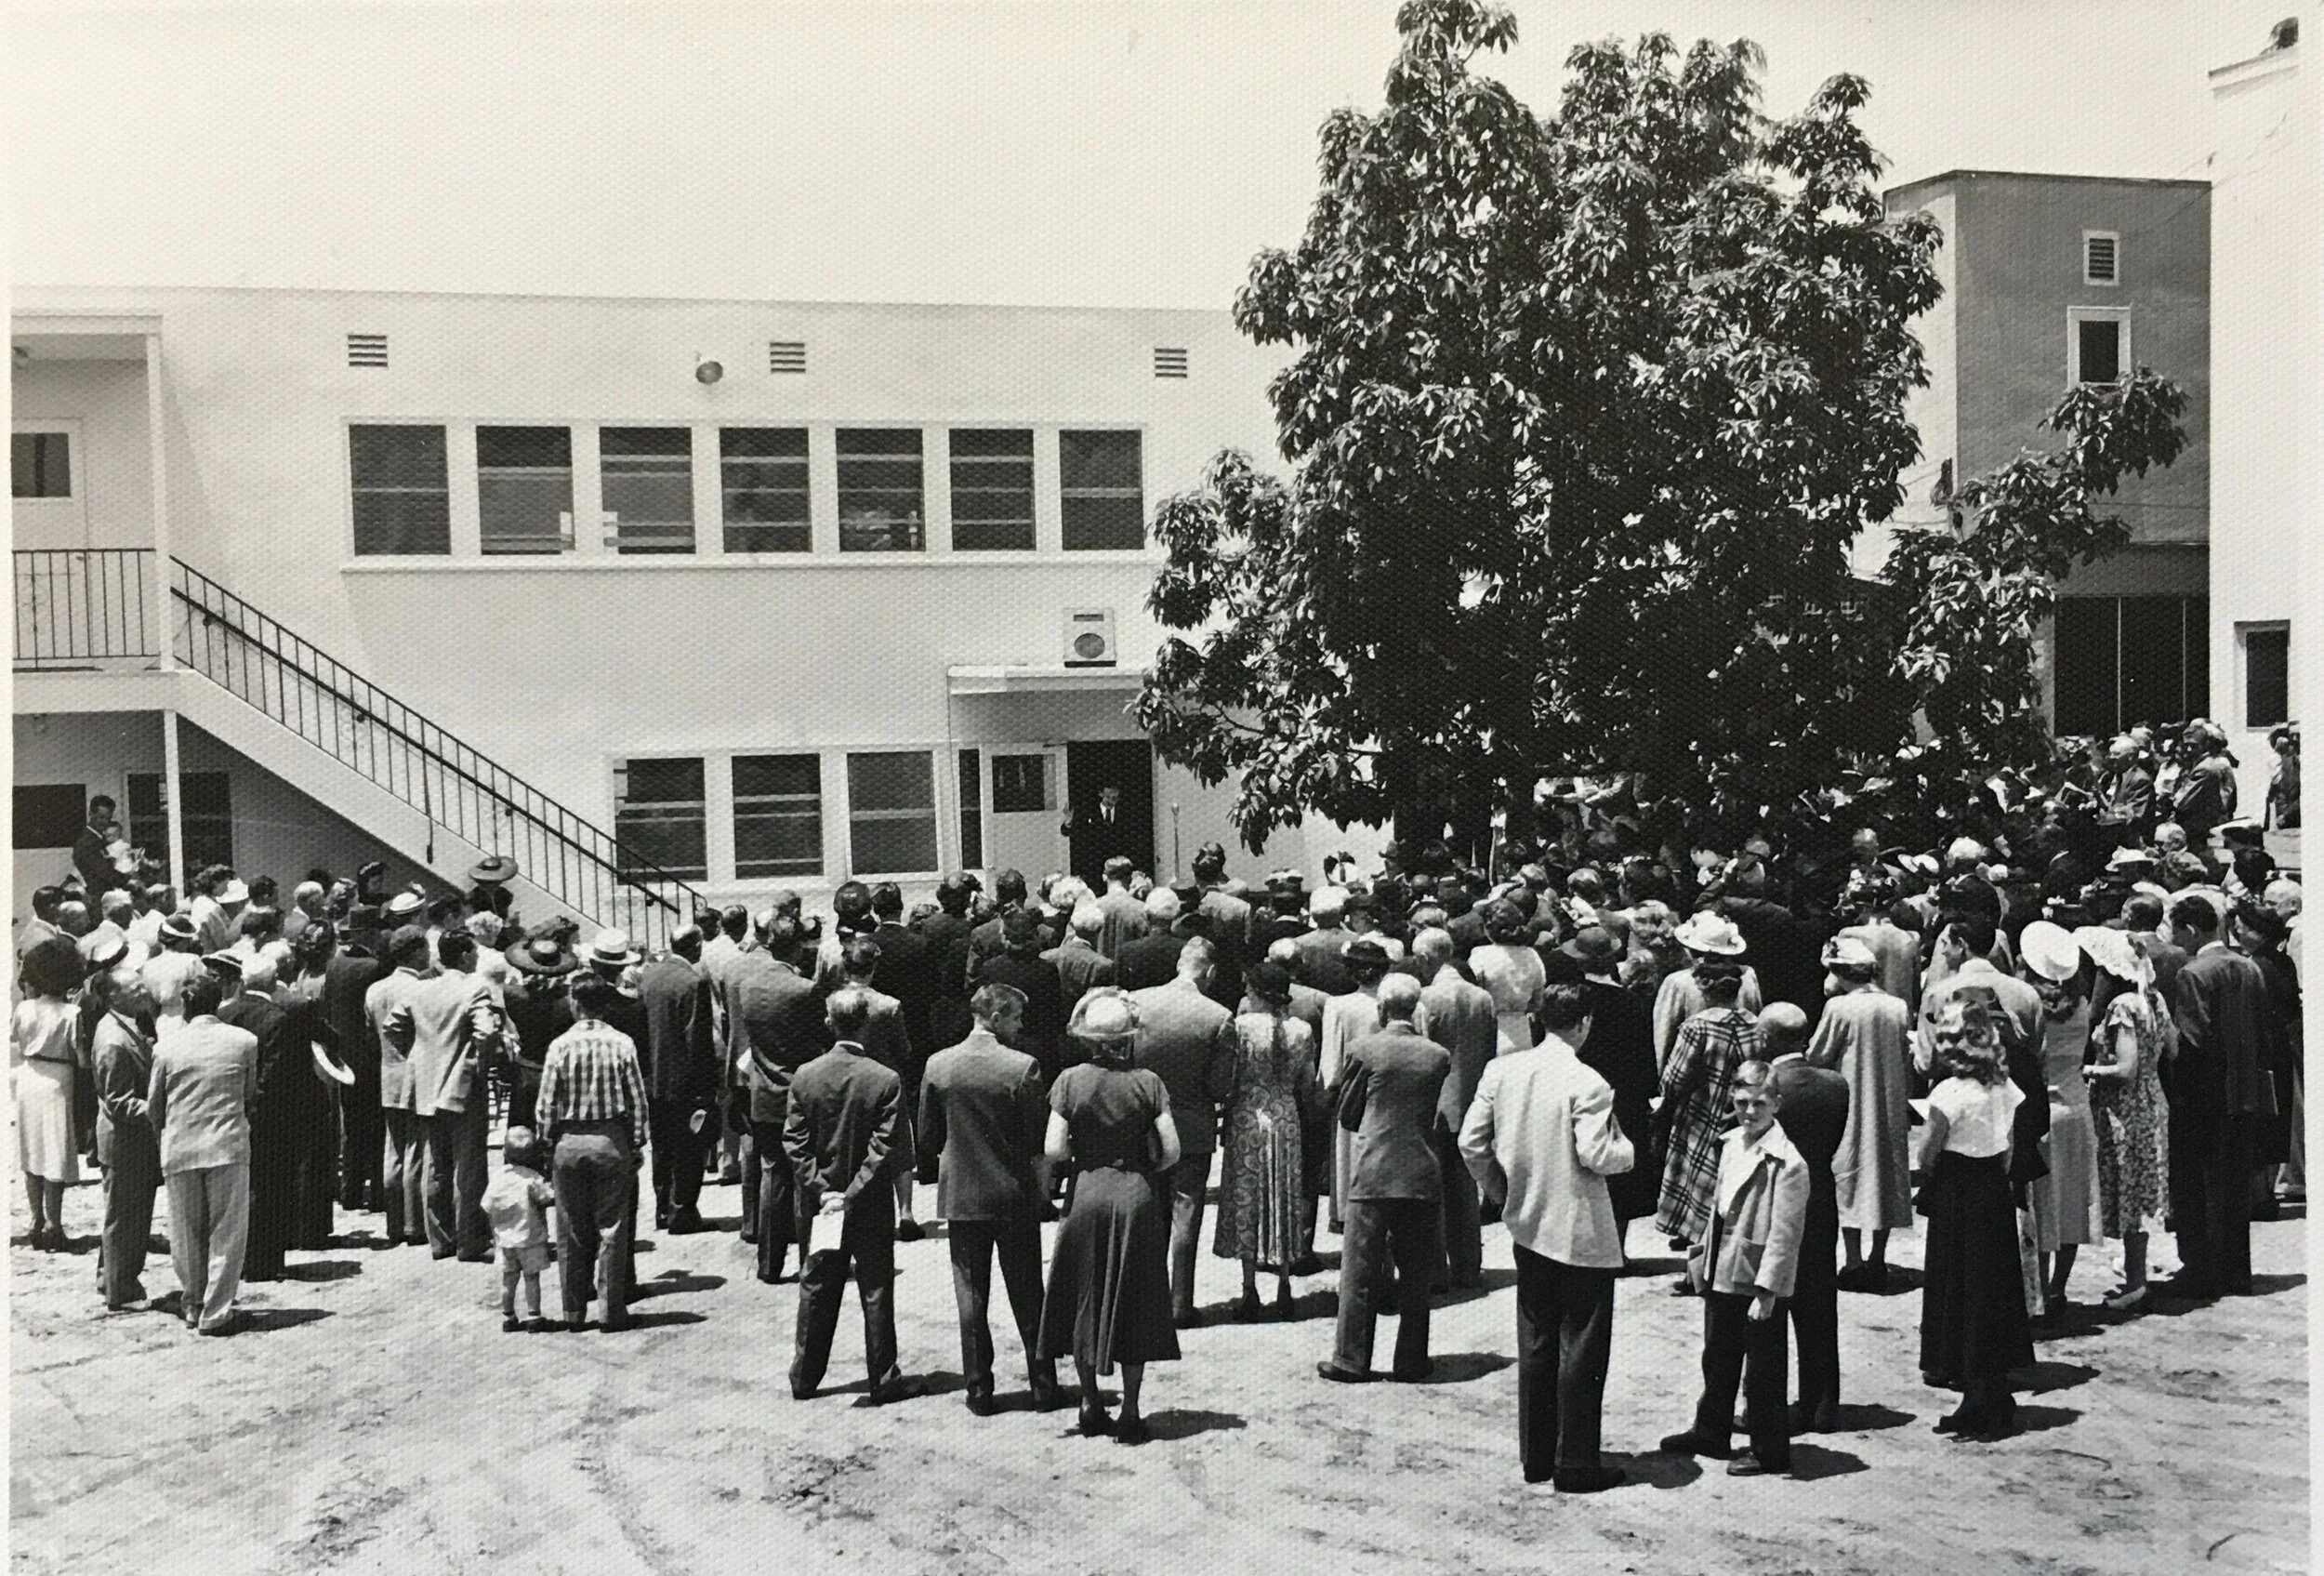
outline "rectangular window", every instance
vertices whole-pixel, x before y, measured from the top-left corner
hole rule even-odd
[[[399,425],[352,425],[349,430],[354,552],[359,556],[450,553],[448,474],[445,432],[442,426]]]
[[[981,750],[974,748],[963,748],[958,753],[960,864],[963,868],[978,868],[984,866],[983,833],[983,792]]]
[[[479,427],[476,431],[482,550],[484,554],[553,554],[572,549],[570,518],[574,508],[570,430],[564,428]]]
[[[618,770],[614,829],[626,870],[645,873],[648,865],[681,881],[707,879],[704,762],[699,758],[629,760]]]
[[[806,429],[726,428],[720,432],[725,548],[726,552],[806,552],[812,548],[808,432]]]
[[[2159,594],[2134,597],[2062,597],[2057,603],[2054,626],[2054,685],[2053,731],[2059,735],[2106,735],[2133,725],[2180,721],[2202,712],[2208,699],[2208,598]]]
[[[186,796],[180,821],[186,844],[184,864],[189,874],[209,864],[234,865],[230,778],[226,772],[193,772],[181,774]],[[142,848],[153,859],[165,861],[168,843],[166,779],[163,774],[128,774],[126,835],[133,847]]]
[[[852,753],[848,756],[851,863],[853,875],[894,875],[934,871],[938,865],[936,814],[931,756],[925,751]]]
[[[2074,321],[2074,381],[2080,383],[2117,382],[2121,376],[2123,358],[2123,324],[2116,318],[2082,318]]]
[[[15,785],[13,797],[14,843],[18,849],[53,849],[73,847],[85,822],[86,793],[85,784]]]
[[[1141,434],[1134,430],[1061,431],[1060,462],[1063,545],[1068,550],[1142,548],[1144,541]]]
[[[732,762],[735,877],[739,880],[819,875],[823,868],[822,806],[819,757],[813,754],[735,756]]]
[[[690,553],[694,550],[691,432],[681,428],[604,428],[600,434],[602,506],[613,523],[612,538],[619,554]]]
[[[11,497],[20,499],[68,499],[73,497],[70,433],[63,431],[19,431],[12,433],[11,464]]]
[[[950,471],[954,548],[958,550],[1030,550],[1035,546],[1033,498],[1033,434],[1030,430],[956,430],[950,433]]]
[[[924,550],[922,436],[917,429],[840,429],[837,434],[839,539],[841,551],[919,551]]]
[[[993,764],[993,806],[995,813],[1020,813],[1051,809],[1049,789],[1050,757],[1045,753],[996,756]]]
[[[2291,720],[2289,691],[2289,629],[2287,625],[2247,627],[2243,629],[2245,673],[2245,726],[2253,729],[2267,728]]]

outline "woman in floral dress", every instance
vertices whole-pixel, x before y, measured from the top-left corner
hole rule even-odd
[[[2105,979],[2097,995],[2108,997],[2102,1019],[2093,1029],[2086,1075],[2095,1132],[2100,1205],[2105,1233],[2122,1241],[2123,1283],[2106,1298],[2108,1306],[2124,1311],[2138,1307],[2147,1297],[2146,1248],[2148,1221],[2163,1213],[2169,1194],[2168,1109],[2159,1076],[2173,1038],[2172,1014],[2158,987],[2145,942],[2125,932],[2092,926],[2074,934]]]
[[[1307,1025],[1290,1013],[1291,972],[1280,963],[1261,961],[1248,969],[1245,987],[1258,1009],[1235,1019],[1238,1046],[1236,1084],[1222,1125],[1221,1205],[1214,1247],[1216,1256],[1241,1260],[1244,1288],[1236,1317],[1248,1321],[1261,1315],[1256,1279],[1261,1265],[1273,1267],[1277,1275],[1276,1316],[1287,1319],[1291,1314],[1291,1265],[1308,1245],[1303,1227],[1306,1188],[1302,1152],[1303,1122],[1320,1105],[1313,1036]]]

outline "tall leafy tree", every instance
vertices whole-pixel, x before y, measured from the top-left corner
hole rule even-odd
[[[1869,597],[1850,572],[1851,543],[1901,501],[1898,476],[1919,453],[1904,402],[1927,378],[1909,321],[1937,298],[1933,220],[1887,218],[1875,180],[1882,164],[1855,122],[1866,84],[1837,75],[1789,119],[1760,113],[1755,46],[1699,43],[1682,55],[1666,35],[1577,46],[1557,114],[1544,120],[1472,66],[1514,41],[1513,19],[1488,0],[1406,0],[1381,108],[1336,112],[1321,129],[1320,188],[1298,248],[1261,253],[1235,309],[1244,333],[1294,352],[1270,388],[1287,480],[1231,451],[1155,516],[1169,557],[1149,603],[1169,629],[1137,710],[1162,750],[1211,781],[1238,776],[1237,823],[1250,843],[1307,813],[1375,823],[1404,811],[1521,800],[1545,770],[1630,771],[1674,818],[1734,825],[1809,813],[1817,791],[1912,740],[1916,707],[1961,694],[1959,670],[1935,676],[1959,630],[1927,626],[1914,660],[1899,660],[1898,599]],[[1968,561],[1907,554],[1912,571],[1945,579]]]

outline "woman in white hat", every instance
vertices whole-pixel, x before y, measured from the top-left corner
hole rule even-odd
[[[2173,1023],[2143,940],[2124,931],[2088,926],[2072,934],[2112,990],[2093,1037],[2087,1076],[2094,1130],[2102,1230],[2122,1243],[2122,1280],[2106,1298],[2108,1306],[2124,1312],[2141,1305],[2147,1296],[2147,1222],[2164,1213],[2169,1194],[2168,1110],[2159,1073],[2173,1037]]]
[[[1746,948],[1740,932],[1727,917],[1706,909],[1688,916],[1671,936],[1687,956],[1688,966],[1666,973],[1657,990],[1653,1013],[1655,1048],[1658,1068],[1667,1071],[1682,1025],[1702,1010],[1706,1002],[1696,978],[1696,968],[1706,956],[1740,957]],[[1735,1007],[1754,1016],[1764,1004],[1755,970],[1744,963]]]
[[[1662,1101],[1656,1122],[1668,1132],[1656,1225],[1676,1243],[1690,1245],[1702,1241],[1714,1213],[1723,1132],[1730,1119],[1730,1095],[1736,1072],[1745,1061],[1763,1059],[1763,1040],[1755,1013],[1739,1009],[1737,1002],[1743,969],[1739,936],[1726,951],[1724,937],[1706,937],[1722,943],[1721,949],[1705,955],[1693,970],[1706,1006],[1683,1024],[1662,1081]],[[1692,1278],[1683,1272],[1672,1291],[1682,1295],[1696,1294]]]
[[[2035,920],[2020,936],[2021,974],[2040,993],[2043,1010],[2043,1058],[2051,1107],[2050,1132],[2042,1146],[2049,1173],[2029,1183],[2027,1192],[2035,1250],[2040,1256],[2044,1314],[2054,1318],[2066,1310],[2067,1286],[2080,1246],[2105,1241],[2100,1212],[2095,1129],[2082,1065],[2090,1036],[2089,994],[2084,985],[2082,951],[2070,933],[2049,920]]]
[[[1861,937],[1842,934],[1824,949],[1828,1001],[1806,1053],[1811,1065],[1839,1070],[1849,1083],[1849,1106],[1845,1127],[1833,1159],[1835,1197],[1846,1260],[1836,1282],[1843,1290],[1882,1292],[1887,1289],[1886,1244],[1890,1230],[1913,1227],[1908,1143],[1912,1016],[1905,1002],[1882,988],[1882,960]],[[1867,1233],[1871,1237],[1869,1256],[1864,1252]]]

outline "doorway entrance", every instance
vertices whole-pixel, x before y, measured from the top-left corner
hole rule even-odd
[[[1155,874],[1153,770],[1149,740],[1072,741],[1066,745],[1067,796],[1075,813],[1071,854],[1071,871],[1099,892],[1103,891],[1103,869],[1105,859],[1115,854],[1126,854],[1137,867]],[[1121,790],[1114,824],[1109,827],[1099,822],[1100,789],[1109,785]]]

